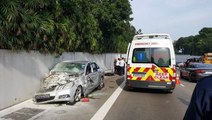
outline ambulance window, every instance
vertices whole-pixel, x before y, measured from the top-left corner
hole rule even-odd
[[[152,59],[152,62],[159,66],[160,67],[168,67],[171,63],[170,52],[168,48],[152,48],[151,54],[152,56],[151,55]]]
[[[135,48],[133,51],[132,62],[135,63],[149,63],[150,61],[150,49],[148,48]]]

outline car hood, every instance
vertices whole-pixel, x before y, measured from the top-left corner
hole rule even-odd
[[[44,90],[54,90],[57,86],[61,86],[71,83],[69,82],[73,82],[78,79],[79,79],[79,76],[66,73],[60,72],[55,72],[57,73],[53,73],[44,78],[43,82],[41,86],[41,90],[43,91]]]

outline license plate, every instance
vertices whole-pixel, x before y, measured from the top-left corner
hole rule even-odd
[[[145,77],[145,74],[147,73],[138,72],[134,72],[133,75],[133,77]]]
[[[35,98],[38,99],[46,99],[50,98],[50,94],[43,94],[41,95],[36,95]]]

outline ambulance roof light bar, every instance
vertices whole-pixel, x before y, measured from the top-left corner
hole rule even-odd
[[[170,35],[168,34],[138,34],[140,35],[135,35],[133,39],[134,40],[148,39],[170,39]]]

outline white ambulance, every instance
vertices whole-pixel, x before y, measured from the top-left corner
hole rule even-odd
[[[127,54],[126,76],[126,87],[129,88],[142,88],[157,89],[161,89],[165,90],[170,93],[172,93],[175,87],[176,83],[175,84],[176,76],[176,65],[175,54],[172,41],[169,34],[138,34],[140,35],[135,35],[131,43],[129,44]]]

